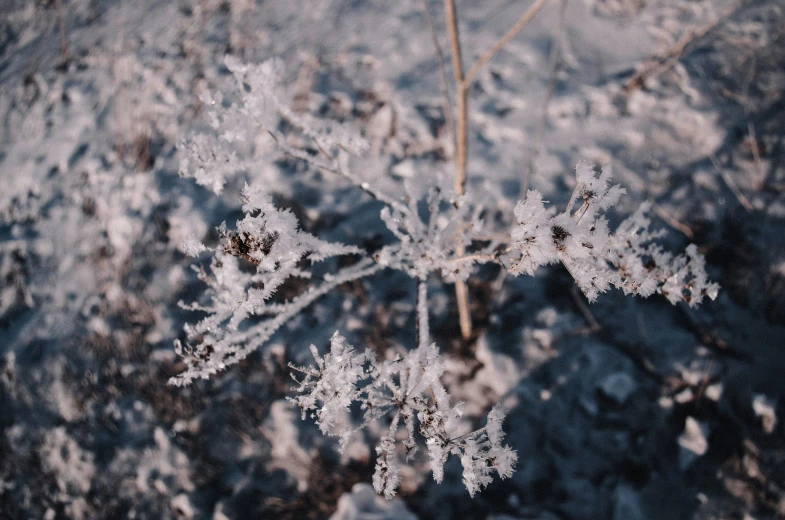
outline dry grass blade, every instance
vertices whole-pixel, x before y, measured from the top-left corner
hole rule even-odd
[[[652,208],[659,217],[669,225],[683,234],[690,239],[694,239],[694,232],[690,227],[677,220],[672,216],[663,208],[655,202],[652,202]]]
[[[444,65],[444,56],[440,45],[437,36],[428,7],[427,0],[422,0],[424,17],[428,26],[435,52],[440,83],[440,87],[442,94],[443,109],[445,116],[445,120],[451,134],[453,145],[455,147],[456,130],[452,112],[452,105],[449,94],[449,89],[447,77]]]
[[[754,208],[752,204],[742,192],[731,176],[721,167],[717,158],[713,153],[710,157],[712,163],[715,168],[720,174],[739,202],[745,209],[748,213],[752,212]]]
[[[719,16],[715,18],[705,25],[686,32],[683,36],[664,51],[656,53],[648,59],[624,85],[624,91],[628,94],[644,86],[647,80],[657,76],[674,66],[681,58],[688,46],[702,38],[734,14],[750,0],[737,0]]]
[[[489,60],[521,31],[536,15],[546,4],[549,0],[537,0],[521,17],[515,25],[485,53],[475,62],[466,75],[464,80],[465,88],[470,85],[478,72]]]
[[[568,0],[561,0],[559,18],[556,33],[553,38],[549,59],[549,81],[546,96],[543,102],[541,114],[536,131],[535,142],[528,160],[524,168],[519,194],[521,197],[525,197],[534,168],[534,164],[539,155],[544,135],[546,123],[548,119],[548,111],[550,104],[556,85],[560,62],[562,41],[566,9]]]

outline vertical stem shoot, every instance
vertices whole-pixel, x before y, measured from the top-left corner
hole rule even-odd
[[[60,41],[60,52],[61,50],[60,62],[57,64],[64,69],[67,68],[70,57],[66,33],[64,15],[61,0],[55,0],[58,29]]]
[[[418,281],[417,310],[417,321],[419,333],[419,347],[427,347],[430,343],[429,320],[427,300],[427,282],[424,278]]]
[[[457,118],[455,142],[456,147],[455,158],[455,170],[454,189],[457,195],[463,195],[465,191],[467,144],[467,108],[468,97],[463,75],[463,69],[454,0],[445,0],[445,11],[446,23],[449,35],[453,71],[456,87],[456,98]],[[465,341],[472,336],[472,326],[469,308],[468,289],[465,282],[458,280],[455,285],[461,335]],[[460,257],[466,252],[462,243],[456,244],[456,255]]]
[[[454,189],[458,195],[463,195],[465,188],[467,145],[467,89],[464,83],[463,67],[454,0],[445,0],[445,8],[446,24],[449,35],[453,71],[456,89],[457,126],[456,139],[456,150],[455,163],[456,171],[454,183]]]

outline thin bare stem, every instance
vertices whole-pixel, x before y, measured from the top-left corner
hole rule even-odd
[[[429,10],[427,0],[422,0],[424,16],[429,29],[436,56],[437,65],[440,83],[440,87],[442,95],[443,111],[445,115],[445,119],[453,145],[455,148],[456,130],[452,110],[452,105],[449,93],[449,85],[444,64],[444,57]]]
[[[656,203],[652,202],[652,207],[656,214],[672,227],[682,233],[690,239],[693,239],[694,233],[690,227],[682,223],[669,214],[666,210]]]
[[[556,86],[561,54],[562,38],[566,8],[568,0],[561,0],[559,18],[556,33],[553,38],[549,56],[549,80],[546,95],[543,102],[541,114],[536,131],[534,146],[524,169],[521,185],[519,192],[521,197],[525,197],[533,170],[535,161],[539,155],[542,142],[544,137],[545,127],[548,117],[548,110]]]
[[[586,303],[583,301],[583,297],[576,285],[573,285],[571,289],[571,295],[574,302],[588,324],[588,328],[587,332],[592,333],[600,331],[602,327],[596,319]]]
[[[61,54],[59,66],[65,68],[66,68],[70,59],[70,56],[65,27],[65,19],[61,0],[55,0],[58,27],[60,42],[60,48]]]
[[[671,68],[680,60],[688,46],[705,36],[747,4],[749,0],[737,0],[718,16],[709,21],[706,25],[689,30],[677,41],[663,51],[655,54],[648,59],[624,85],[624,91],[628,94],[644,86],[647,80],[656,76]]]
[[[458,304],[459,316],[459,322],[462,338],[467,341],[472,335],[472,324],[469,306],[469,294],[467,285],[464,281],[458,280],[455,284],[457,304]]]
[[[463,83],[463,71],[462,58],[457,25],[457,19],[454,0],[445,0],[445,14],[447,27],[450,38],[452,66],[456,84]]]
[[[760,150],[754,127],[751,121],[748,121],[748,132],[755,165],[757,173],[761,176],[761,185],[762,185],[765,174],[761,165],[761,159]]]
[[[521,17],[515,25],[485,53],[476,61],[469,70],[464,80],[466,88],[470,85],[478,72],[489,60],[521,31],[536,15],[546,4],[549,0],[537,0]]]
[[[419,346],[424,348],[428,346],[430,342],[429,321],[427,299],[427,281],[423,279],[418,281],[417,314],[417,321],[419,333]]]
[[[467,147],[467,106],[468,98],[463,76],[463,69],[454,0],[444,0],[447,29],[450,37],[452,65],[456,87],[456,106],[457,112],[454,190],[459,195],[463,195],[465,191]],[[468,340],[472,334],[472,325],[468,299],[469,293],[465,282],[458,280],[455,284],[456,296],[461,334],[464,340]],[[456,255],[461,256],[466,252],[463,244],[460,240],[456,246]]]
[[[454,0],[445,0],[445,14],[450,43],[453,73],[456,87],[456,107],[457,111],[456,134],[455,171],[454,189],[458,195],[462,195],[465,190],[467,147],[467,91],[464,81],[462,59]]]
[[[334,158],[315,141],[313,141],[318,150],[330,161],[330,165],[317,160],[312,156],[286,144],[284,140],[274,132],[267,130],[269,134],[283,153],[297,159],[301,159],[316,168],[331,172],[342,176],[361,189],[375,199],[388,205],[405,214],[409,211],[407,207],[396,200],[391,196],[373,187],[369,183],[358,178],[352,173],[347,171],[341,167],[339,162]]]
[[[739,202],[749,214],[753,211],[754,207],[740,189],[733,179],[721,166],[715,155],[712,153],[709,157],[716,170],[718,171]]]
[[[465,77],[464,76],[455,4],[455,0],[444,0],[445,16],[450,43],[453,73],[456,86],[456,108],[457,112],[456,135],[455,172],[454,187],[455,193],[462,196],[465,192],[467,157],[468,147],[467,130],[468,108],[468,89],[480,69],[486,63],[535,17],[548,0],[536,0],[511,29],[474,63]],[[456,294],[462,337],[466,340],[470,338],[472,334],[471,318],[469,309],[468,288],[464,282],[459,280],[456,284]],[[465,252],[463,243],[456,244],[456,253],[460,258]]]

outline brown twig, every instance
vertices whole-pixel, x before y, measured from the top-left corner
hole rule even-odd
[[[740,361],[750,362],[754,359],[748,354],[738,350],[730,345],[723,339],[715,335],[696,321],[687,309],[680,305],[676,305],[676,309],[681,322],[685,325],[687,329],[698,341],[702,345],[716,352]]]
[[[754,127],[751,121],[748,121],[748,132],[750,141],[750,145],[753,156],[756,171],[761,178],[758,184],[762,185],[765,174],[762,167],[760,149]]]
[[[480,69],[521,30],[522,30],[549,0],[538,0],[527,10],[513,27],[473,64],[468,73],[464,76],[461,50],[455,4],[455,0],[444,0],[444,6],[447,30],[449,35],[453,73],[456,87],[456,105],[457,117],[455,137],[455,170],[454,189],[457,195],[463,195],[465,191],[468,143],[467,136],[468,95],[468,89]],[[458,280],[456,284],[456,296],[462,337],[466,340],[472,336],[472,326],[469,308],[468,289],[465,282]],[[456,246],[456,256],[464,256],[465,251],[463,243],[459,242]]]
[[[589,327],[584,331],[591,333],[599,332],[602,328],[587,305],[582,299],[582,295],[578,289],[577,285],[573,285],[571,288],[571,297],[586,321]]]
[[[627,95],[644,86],[647,80],[657,76],[674,66],[680,59],[689,45],[702,38],[730,17],[744,5],[749,0],[737,0],[719,16],[703,26],[688,31],[678,40],[662,52],[656,53],[648,59],[624,85],[624,90]]]
[[[541,116],[538,122],[535,139],[535,143],[524,170],[519,191],[521,197],[525,197],[534,167],[534,163],[539,155],[548,116],[548,110],[556,85],[561,53],[562,38],[566,8],[568,0],[561,0],[558,24],[549,55],[549,81],[546,96],[543,102]]]
[[[630,343],[613,336],[607,328],[603,328],[599,323],[596,324],[600,329],[595,331],[588,328],[577,329],[567,334],[563,337],[579,334],[596,333],[604,345],[617,351],[626,357],[645,375],[651,378],[660,385],[664,385],[668,384],[670,377],[664,375],[657,369],[655,365],[643,352],[643,342]]]
[[[455,142],[455,171],[454,188],[457,195],[463,195],[465,188],[467,148],[467,91],[464,87],[463,69],[454,0],[445,0],[445,14],[448,32],[450,37],[452,65],[456,88],[456,100],[457,118]],[[472,334],[472,325],[469,305],[468,288],[463,280],[458,280],[455,284],[456,297],[459,316],[459,323],[463,339],[468,340]],[[456,256],[463,256],[465,252],[464,244],[459,240],[456,246]]]
[[[65,17],[63,11],[61,0],[55,0],[59,36],[60,40],[60,50],[61,54],[57,69],[66,69],[70,60],[70,56],[65,27]]]
[[[455,144],[456,148],[455,155],[455,170],[454,189],[458,195],[464,194],[466,173],[467,141],[467,90],[464,80],[462,58],[454,0],[445,0],[444,4],[447,29],[449,34],[452,64],[454,79],[456,87],[456,105],[457,115]]]
[[[479,70],[500,50],[510,41],[527,25],[546,4],[549,0],[537,0],[521,17],[512,28],[475,62],[466,75],[464,82],[467,88],[472,82]]]
[[[309,54],[304,59],[299,71],[295,87],[294,106],[293,108],[296,113],[302,113],[307,110],[309,101],[319,63],[317,58]]]
[[[718,171],[739,202],[749,214],[753,211],[754,207],[742,192],[732,178],[720,165],[714,153],[712,153],[709,157],[716,170]]]
[[[456,131],[452,110],[452,104],[450,99],[448,82],[446,72],[444,65],[444,57],[428,7],[427,0],[422,0],[424,16],[430,33],[435,52],[442,96],[443,109],[445,116],[445,120],[450,133],[454,148],[455,147]]]
[[[694,239],[694,232],[690,227],[677,220],[665,211],[661,206],[654,202],[652,202],[652,208],[658,216],[673,228],[679,231],[690,239]]]
[[[509,31],[501,38],[475,62],[464,77],[454,0],[445,0],[445,13],[448,31],[450,38],[453,69],[457,93],[457,109],[458,113],[456,147],[456,173],[455,184],[456,192],[460,194],[464,192],[467,149],[466,121],[467,117],[467,98],[468,90],[480,69],[527,25],[545,5],[549,0],[536,0]]]

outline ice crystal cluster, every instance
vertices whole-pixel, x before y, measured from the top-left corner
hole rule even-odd
[[[383,248],[376,256],[377,262],[386,267],[404,271],[414,279],[425,280],[430,273],[438,271],[446,281],[465,280],[469,277],[473,263],[491,261],[494,242],[472,257],[456,257],[457,247],[469,247],[482,228],[481,214],[482,208],[465,195],[456,197],[448,187],[434,186],[426,189],[407,179],[404,186],[408,202],[406,207],[384,207],[379,217],[399,241]],[[426,221],[422,219],[418,211],[418,201],[426,200],[428,212]],[[449,206],[449,212],[442,211],[443,206]]]
[[[254,167],[251,151],[258,147],[258,137],[266,135],[272,137],[285,152],[292,156],[307,160],[312,159],[305,150],[290,147],[285,136],[277,126],[281,117],[297,128],[313,147],[330,156],[331,164],[322,164],[328,169],[338,168],[339,152],[362,154],[368,150],[368,142],[341,124],[294,112],[284,100],[286,95],[282,87],[283,65],[280,60],[272,59],[258,65],[244,64],[234,57],[226,56],[225,63],[236,83],[235,96],[238,100],[230,105],[220,92],[205,92],[201,97],[210,131],[197,133],[184,139],[178,146],[184,152],[180,167],[180,175],[193,180],[219,194],[228,179]]]
[[[581,162],[576,169],[577,185],[565,211],[554,215],[545,208],[541,193],[529,189],[526,199],[518,203],[514,211],[516,220],[511,233],[511,246],[521,254],[510,269],[514,274],[533,274],[540,265],[562,262],[588,299],[594,302],[598,295],[613,286],[620,288],[626,293],[647,297],[659,292],[674,304],[682,300],[693,307],[699,304],[705,296],[715,299],[719,288],[717,284],[708,281],[703,257],[698,253],[695,245],[689,245],[684,255],[674,256],[652,241],[663,234],[649,230],[650,221],[646,216],[650,204],[644,203],[611,234],[603,212],[616,205],[625,190],[618,185],[610,186],[611,168],[606,165],[597,176],[592,167]]]
[[[328,243],[298,229],[297,220],[290,211],[277,209],[268,194],[247,185],[243,192],[245,218],[237,222],[234,231],[228,231],[224,224],[218,229],[222,241],[215,249],[209,273],[203,269],[197,269],[200,279],[208,285],[206,304],[193,303],[184,307],[204,312],[208,315],[193,326],[186,326],[188,344],[184,346],[178,342],[176,348],[184,357],[187,369],[171,381],[176,384],[188,384],[196,377],[207,377],[240,360],[267,340],[280,326],[314,300],[333,287],[364,273],[371,265],[361,262],[284,304],[268,302],[279,287],[290,278],[310,278],[311,273],[298,267],[302,259],[314,263],[336,256],[358,254],[360,250],[355,247]],[[192,254],[198,254],[208,249],[205,245],[191,237],[183,245],[183,251]],[[251,327],[238,327],[250,315],[264,318]]]
[[[310,304],[343,283],[368,277],[384,269],[400,270],[418,282],[416,349],[377,360],[373,353],[355,351],[337,331],[331,341],[330,351],[322,356],[311,346],[316,366],[295,366],[298,395],[291,398],[307,416],[313,417],[324,434],[338,436],[343,448],[354,431],[387,419],[391,425],[379,440],[373,484],[378,492],[392,498],[400,482],[399,445],[409,461],[417,450],[417,432],[424,438],[434,479],[441,482],[444,462],[451,453],[459,457],[463,467],[463,481],[472,496],[491,481],[493,472],[503,478],[511,476],[517,459],[515,451],[503,444],[503,408],[495,407],[489,413],[485,427],[468,433],[460,404],[453,406],[441,380],[446,365],[429,337],[428,281],[437,276],[448,282],[470,278],[478,263],[497,263],[514,275],[533,275],[540,265],[562,263],[591,302],[612,286],[643,297],[659,292],[674,304],[682,300],[691,306],[717,294],[718,286],[708,281],[703,258],[691,244],[683,255],[674,256],[653,242],[661,233],[650,230],[646,203],[612,232],[604,215],[626,191],[612,184],[609,166],[598,172],[588,165],[578,164],[574,194],[562,213],[546,208],[541,194],[532,189],[516,207],[510,229],[483,234],[483,209],[469,193],[459,196],[435,175],[424,174],[404,183],[403,195],[385,191],[379,184],[352,173],[350,157],[368,151],[364,139],[343,125],[292,112],[281,83],[282,64],[276,60],[250,66],[228,58],[226,64],[236,81],[235,103],[228,103],[219,95],[204,96],[211,131],[183,141],[181,173],[218,193],[237,172],[254,170],[253,150],[260,135],[270,136],[284,155],[300,160],[314,169],[336,175],[383,204],[379,217],[394,240],[372,253],[353,246],[326,242],[301,230],[293,213],[274,207],[271,196],[254,183],[243,190],[243,217],[230,231],[224,223],[219,228],[220,243],[210,248],[194,236],[182,246],[187,255],[213,254],[209,268],[196,268],[207,288],[201,301],[182,305],[206,314],[200,322],[186,327],[186,341],[175,345],[187,368],[170,382],[187,385],[197,378],[206,378],[243,359]],[[294,295],[275,295],[285,283],[300,280]],[[358,404],[363,412],[362,422],[353,425],[349,408]],[[341,263],[323,261],[340,256],[349,257]]]
[[[451,406],[449,396],[441,381],[445,366],[435,344],[423,344],[405,355],[378,362],[372,352],[357,353],[338,332],[332,337],[330,353],[320,357],[315,346],[310,346],[317,363],[316,367],[289,366],[303,374],[297,390],[301,395],[289,399],[301,407],[303,420],[310,412],[324,434],[339,436],[343,448],[354,431],[386,417],[391,417],[389,429],[382,437],[376,450],[377,459],[373,481],[374,489],[388,498],[393,497],[400,482],[400,475],[396,453],[397,431],[402,424],[405,430],[405,437],[401,442],[405,450],[407,461],[417,451],[416,430],[425,438],[431,467],[435,480],[440,483],[444,477],[443,465],[450,454],[458,455],[463,466],[463,481],[472,496],[492,481],[493,471],[503,478],[511,477],[517,457],[515,451],[502,443],[504,436],[501,426],[504,416],[504,409],[498,405],[489,412],[486,426],[473,432],[461,433],[461,405]],[[358,402],[364,413],[362,424],[355,430],[347,420],[350,405]]]

